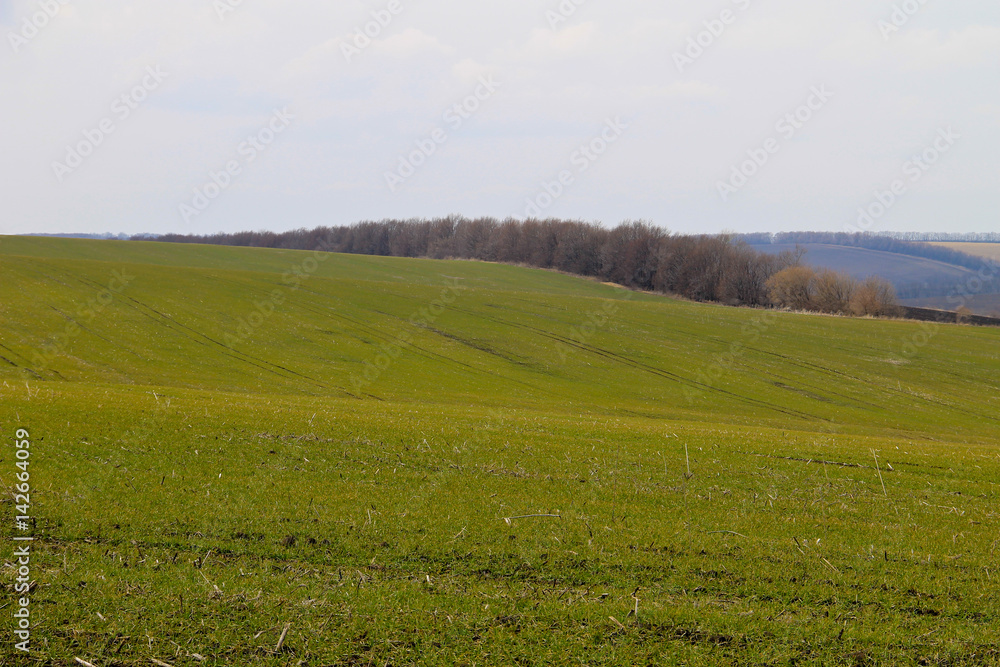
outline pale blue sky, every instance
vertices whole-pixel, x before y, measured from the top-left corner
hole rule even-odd
[[[0,152],[0,233],[67,232],[204,232],[307,227],[389,217],[473,216],[523,217],[533,203],[546,216],[615,222],[642,218],[680,232],[846,230],[898,179],[905,188],[869,230],[997,231],[1000,207],[1000,8],[995,0],[927,1],[892,33],[879,30],[900,0],[741,0],[654,2],[585,0],[570,14],[574,0],[466,2],[455,0],[347,0],[336,2],[256,0],[175,0],[169,3],[37,0],[0,0]],[[367,47],[344,53],[356,29],[373,20],[374,11],[387,23]],[[732,173],[768,145],[776,148],[761,167],[748,163],[746,183]],[[804,120],[789,137],[776,124],[797,109]],[[677,58],[699,34],[706,47],[679,67]],[[913,178],[913,158],[925,153],[936,161]],[[942,152],[932,146],[947,127],[958,137]],[[624,129],[609,142],[599,137],[615,118]],[[282,127],[273,114],[284,109],[295,117]],[[829,90],[830,99],[811,98],[813,87]],[[119,99],[135,87],[142,101]],[[721,197],[719,183],[740,184]],[[84,157],[66,155],[82,142]],[[591,158],[578,149],[594,141]],[[465,99],[469,109],[446,113]]]

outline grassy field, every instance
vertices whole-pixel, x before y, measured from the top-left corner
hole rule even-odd
[[[4,237],[0,243],[0,478],[10,490],[1,503],[5,598],[13,606],[15,430],[31,433],[32,655],[15,658],[12,618],[0,622],[0,664],[93,665],[482,665],[614,664],[755,665],[1000,665],[996,559],[1000,465],[1000,330],[774,313],[682,302],[547,272],[499,265],[200,246]]]

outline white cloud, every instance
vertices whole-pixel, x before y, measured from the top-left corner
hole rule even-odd
[[[454,54],[454,49],[444,44],[435,37],[415,28],[405,28],[401,33],[373,41],[372,50],[385,55],[396,58],[405,58],[427,53],[433,53],[443,55],[450,55]]]
[[[995,83],[1000,50],[1000,18],[958,3],[929,5],[886,42],[877,28],[888,3],[846,0],[835,5],[787,0],[751,3],[681,76],[671,56],[724,7],[688,0],[659,4],[642,0],[584,4],[554,31],[544,13],[554,3],[523,0],[476,4],[454,0],[409,0],[359,57],[347,63],[340,46],[385,3],[361,0],[246,1],[222,21],[205,0],[164,3],[72,2],[15,55],[5,36],[37,8],[35,0],[13,0],[0,10],[0,114],[9,130],[0,135],[0,193],[6,207],[0,231],[170,231],[178,228],[177,201],[222,164],[277,105],[295,110],[297,123],[196,223],[208,229],[283,227],[400,215],[407,217],[461,211],[474,216],[514,214],[543,179],[550,178],[608,117],[626,116],[633,126],[552,213],[589,219],[649,218],[680,230],[751,226],[842,228],[835,211],[855,209],[854,195],[878,187],[898,169],[899,160],[947,122],[969,137],[935,182],[935,197],[961,211],[970,230],[995,228],[1000,95]],[[805,100],[809,86],[826,82],[837,96],[728,208],[720,205],[712,187],[736,159],[772,133],[775,120]],[[62,187],[52,176],[51,163],[105,115],[112,103],[155,63],[171,75]],[[470,94],[483,74],[493,74],[504,86],[455,131],[411,181],[393,196],[384,185],[382,173],[442,121],[443,112]],[[931,210],[914,209],[904,218],[884,222],[903,229],[941,226]]]
[[[805,48],[814,43],[819,34],[813,27],[794,17],[781,16],[783,17],[747,18],[734,24],[724,42],[727,47],[741,50],[760,51],[774,51]]]
[[[1000,27],[973,25],[960,30],[955,30],[945,33],[941,30],[927,29],[914,29],[892,38],[898,42],[894,46],[900,59],[908,67],[914,69],[923,69],[947,67],[969,67],[989,65],[995,68],[1000,62]]]
[[[695,80],[687,80],[674,82],[666,86],[652,90],[658,92],[668,97],[673,97],[687,99],[709,99],[718,98],[724,96],[724,90],[718,86],[704,82]]]
[[[926,70],[946,68],[963,68],[979,66],[996,66],[1000,60],[1000,26],[971,25],[958,30],[947,31],[927,28],[911,28],[892,34],[888,40],[884,39],[878,30],[869,25],[856,24],[845,29],[827,49],[826,54],[833,58],[861,64],[883,66],[889,64],[904,70]]]
[[[521,58],[535,60],[543,58],[591,55],[598,35],[598,27],[596,23],[591,21],[568,27],[555,31],[544,28],[535,29],[531,34],[530,38],[520,51]]]
[[[471,58],[465,58],[454,64],[451,68],[452,75],[466,86],[475,83],[482,76],[488,73],[490,68],[483,63],[477,61]]]

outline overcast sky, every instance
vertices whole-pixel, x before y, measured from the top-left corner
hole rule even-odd
[[[1000,194],[1000,7],[996,0],[731,0],[655,2],[632,0],[334,0],[174,0],[163,2],[0,0],[0,196],[0,233],[77,232],[205,232],[308,227],[394,217],[538,215],[615,223],[641,218],[678,232],[835,230],[858,228],[860,207],[873,214],[859,223],[867,231],[997,231]]]

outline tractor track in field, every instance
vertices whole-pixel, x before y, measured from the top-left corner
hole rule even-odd
[[[0,361],[4,362],[15,368],[26,371],[31,374],[34,378],[39,380],[43,379],[42,376],[32,369],[21,366],[15,362],[1,355],[0,356]]]
[[[318,315],[339,319],[349,323],[350,327],[381,341],[414,350],[418,355],[432,362],[438,361],[460,366],[470,371],[508,382],[522,385],[530,389],[562,399],[567,398],[552,390],[538,387],[524,381],[509,378],[497,372],[482,369],[440,353],[422,347],[414,343],[384,332],[370,325],[357,321],[330,308],[328,313],[297,301],[296,306]],[[423,328],[445,338],[460,343],[464,342],[430,326]],[[303,288],[299,289],[326,300],[330,300],[331,296]],[[384,311],[372,310],[380,315],[406,322],[403,318]],[[366,344],[371,343],[355,335],[354,337]],[[511,363],[516,363],[501,355],[497,355]],[[480,351],[485,351],[473,346],[469,346]]]
[[[143,358],[130,349],[117,345],[108,339],[89,328],[72,316],[48,303],[49,308],[68,321],[78,326],[80,330],[96,337],[116,347],[122,347],[126,351],[140,359]],[[72,291],[74,287],[55,276],[40,270],[33,270],[36,280],[39,276],[46,280],[56,283]],[[68,274],[67,279],[79,282],[89,287],[95,287],[102,292],[106,287],[95,282],[80,277],[74,274]],[[17,367],[22,368],[37,379],[42,380],[44,376],[28,366],[21,366],[13,362],[8,362]],[[2,348],[22,358],[29,364],[34,362],[25,356],[16,352],[8,347],[0,344]],[[66,380],[59,372],[52,369],[45,369],[61,380]]]
[[[442,362],[459,366],[470,372],[483,374],[492,377],[506,378],[490,371],[485,371],[474,366],[420,346],[411,341],[407,341],[369,325],[337,312],[333,307],[310,303],[303,299],[294,301],[294,307],[325,318],[332,318],[346,323],[345,333],[366,345],[374,345],[373,340],[411,350],[418,356],[432,363]],[[312,290],[300,285],[291,291],[312,295],[324,303],[337,299],[333,296]],[[288,286],[275,283],[262,282],[263,291],[278,289],[291,290]],[[243,289],[247,288],[246,284],[233,281],[226,281]],[[384,400],[374,394],[366,393],[370,399]],[[358,336],[356,331],[369,337]],[[291,305],[290,300],[284,303]],[[539,388],[526,385],[533,389]]]
[[[132,308],[142,315],[192,341],[213,349],[220,348],[223,354],[242,363],[250,365],[288,380],[303,379],[321,389],[336,389],[349,396],[354,396],[342,388],[327,386],[314,378],[255,356],[234,350],[223,343],[201,332],[178,321],[172,317],[135,298],[120,292],[117,296],[122,304]],[[100,285],[86,279],[77,277],[80,282],[86,285],[103,289]]]
[[[541,370],[527,362],[514,359],[484,344],[465,339],[457,335],[449,333],[433,327],[428,326],[427,329],[438,335],[475,350],[498,358],[506,362],[529,370],[541,372]]]
[[[54,311],[69,322],[73,323],[80,328],[80,329],[113,346],[117,346],[113,341],[87,327],[82,323],[70,315],[55,307],[49,304],[49,308]]]
[[[567,345],[610,359],[618,363],[632,367],[675,382],[705,390],[717,392],[762,408],[771,410],[801,419],[824,421],[830,420],[814,415],[743,396],[733,392],[693,380],[671,372],[633,360],[614,352],[583,343],[584,344],[550,333],[541,334]]]
[[[20,368],[30,373],[37,379],[41,379],[42,376],[27,366],[23,366],[5,357],[0,357],[5,361],[17,368]],[[26,363],[31,363],[31,360],[24,355],[14,350],[0,342],[0,348],[10,353],[13,357],[23,359]]]
[[[179,322],[172,317],[155,309],[150,306],[130,297],[126,297],[128,301],[132,302],[138,311],[156,321],[156,318],[142,311],[143,308],[147,309],[163,320],[173,325],[173,329],[182,335],[196,342],[209,347],[213,345],[222,350],[225,355],[287,379],[304,379],[322,389],[332,388],[309,376],[255,356],[233,350],[223,343],[193,328]],[[198,338],[204,338],[208,343],[203,341]],[[278,371],[283,371],[285,375]]]
[[[325,312],[299,302],[295,305],[304,310],[321,316],[334,318],[348,323],[348,328],[367,335],[372,339],[388,344],[409,348],[416,351],[417,355],[429,361],[443,361],[464,367],[471,371],[483,372],[470,365],[416,345],[412,341],[408,342],[396,336],[384,332],[374,327],[334,311]],[[350,335],[366,345],[375,345],[370,341],[354,333]],[[318,296],[326,296],[319,293],[309,291]]]
[[[443,354],[416,345],[412,340],[407,341],[375,331],[352,319],[338,314],[334,316],[352,323],[358,328],[375,337],[390,341],[397,345],[415,350],[422,356],[432,362],[437,361],[460,366],[470,371],[507,382],[519,384],[538,392],[559,398],[566,398],[551,389],[541,388],[520,380],[512,379],[494,371],[485,370]],[[450,340],[450,338],[431,327],[426,327],[427,330]]]
[[[862,379],[845,372],[839,371],[788,356],[780,353],[747,347],[758,353],[778,358],[789,365],[832,375],[841,378],[845,378],[862,385],[870,385],[871,381]],[[957,406],[942,400],[938,400],[919,396],[921,400],[944,408],[991,421],[1000,422],[997,417],[983,414]],[[907,398],[913,398],[914,394],[887,386],[882,389],[890,394],[894,394]],[[879,407],[875,404],[870,404],[871,409]]]
[[[790,365],[830,375],[839,378],[848,379],[863,385],[871,385],[870,380],[861,379],[844,371],[840,371],[783,354],[747,345],[744,349],[777,358]],[[944,401],[921,397],[925,401],[945,408],[992,421],[1000,422],[1000,418],[991,415],[981,414]],[[880,408],[877,404],[863,401],[825,388],[825,393],[855,402],[862,409],[870,410]],[[671,328],[663,328],[681,337],[685,337],[701,343],[701,338],[687,331]],[[906,398],[912,398],[912,394],[892,388],[888,384],[883,388],[888,392]],[[712,340],[722,345],[728,345],[733,341],[713,337]],[[963,379],[960,374],[947,371],[942,371],[957,379]],[[794,379],[780,378],[793,383]]]
[[[758,368],[749,363],[744,362],[741,365],[764,377],[770,378],[772,385],[782,389],[795,392],[814,400],[839,406],[844,408],[870,411],[877,410],[879,406],[872,403],[860,400],[856,397],[833,390],[827,387],[818,387],[813,384],[803,382],[800,377],[790,377],[772,370]],[[842,400],[836,400],[830,397],[835,397]]]
[[[752,398],[742,396],[733,392],[696,381],[682,376],[629,358],[609,350],[576,341],[530,325],[507,321],[462,309],[455,309],[477,318],[487,319],[502,326],[512,326],[524,329],[571,347],[606,358],[617,363],[650,373],[659,377],[685,385],[708,391],[720,393],[755,406],[798,418],[813,421],[831,421],[825,418],[772,404]]]
[[[789,372],[772,369],[756,370],[748,358],[738,365],[772,380],[771,384],[784,391],[797,393],[812,401],[828,403],[852,410],[884,412],[889,409],[880,403],[878,394],[895,397],[912,405],[934,406],[938,410],[970,416],[991,423],[1000,423],[1000,417],[976,409],[989,406],[964,404],[953,394],[931,396],[912,391],[893,389],[884,375],[880,386],[851,374],[851,367],[832,368],[812,360],[746,345],[743,350],[778,360]],[[805,420],[831,422],[835,420],[751,396],[745,396],[726,388],[641,361],[644,355],[637,351],[637,358],[544,328],[517,320],[535,318],[550,320],[543,314],[507,309],[495,316],[452,306],[448,309],[509,328],[514,327],[608,361],[706,392],[724,395],[751,406]],[[401,336],[343,315],[321,302],[342,302],[337,297],[308,289],[300,284],[293,287],[264,279],[259,281],[260,272],[253,272],[255,278],[245,283],[213,274],[210,279],[247,291],[259,287],[263,291],[278,289],[293,293],[299,291],[311,294],[314,298],[288,300],[290,305],[321,316],[338,319],[347,324],[345,334],[376,348],[379,341],[404,348],[433,363],[442,363],[508,383],[516,383],[535,391],[562,398],[557,391],[540,388],[522,380],[513,380],[494,370],[486,370],[476,365],[485,360],[473,355],[467,362],[415,344],[410,335]],[[303,382],[326,391],[334,390],[357,399],[350,390],[325,384],[328,379],[321,373],[319,379],[267,359],[240,351],[129,295],[116,291],[113,297],[116,303],[130,308],[176,335],[222,353],[232,359],[288,381]],[[61,267],[25,261],[24,273],[77,292],[76,282],[100,293],[107,291],[108,286],[73,270],[73,266]],[[490,355],[529,372],[554,375],[545,369],[517,359],[497,349],[432,326],[422,326],[423,330],[483,354]],[[732,342],[713,335],[700,336],[687,330],[664,326],[657,329],[669,333],[671,338],[703,344],[708,340],[723,346]],[[62,310],[50,305],[51,309],[86,332],[139,359],[141,355],[85,326]],[[845,381],[870,389],[877,395],[866,397],[848,395],[835,389]],[[38,374],[16,361],[25,356],[1,345],[14,355],[0,356],[0,362]],[[935,369],[940,376],[962,379],[960,374],[948,368]],[[794,374],[797,367],[814,376],[811,381],[805,381]],[[406,323],[405,318],[371,309],[371,311]],[[541,307],[534,301],[512,296],[515,300]],[[459,349],[445,349],[465,357]],[[485,304],[489,308],[502,308],[495,304]],[[822,385],[830,377],[830,386]],[[393,298],[404,296],[393,292]]]
[[[851,409],[872,410],[878,406],[861,401],[854,397],[825,388],[821,388],[802,382],[801,378],[795,377],[790,377],[777,373],[772,370],[755,368],[749,363],[740,364],[752,370],[763,377],[765,376],[770,379],[773,386],[790,391],[793,391],[816,401],[833,404],[842,407]]]

